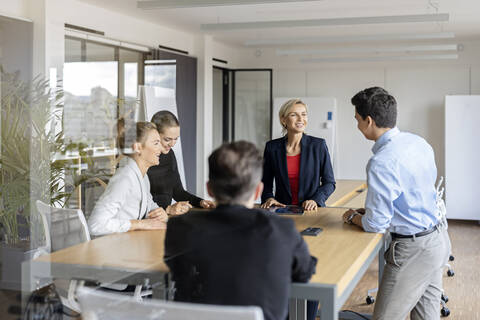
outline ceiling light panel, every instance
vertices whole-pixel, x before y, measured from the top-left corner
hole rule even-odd
[[[422,15],[411,15],[389,16],[357,17],[334,18],[328,19],[287,20],[271,21],[257,21],[251,22],[229,23],[201,24],[201,29],[208,31],[224,31],[229,30],[252,29],[277,28],[296,27],[309,27],[332,26],[338,26],[374,24],[410,23],[427,22],[444,22],[449,20],[449,14],[426,14]]]
[[[458,54],[445,54],[443,55],[414,55],[392,56],[385,56],[363,57],[343,57],[339,58],[335,57],[327,58],[307,58],[299,60],[302,63],[323,63],[346,62],[364,62],[387,61],[403,61],[426,60],[453,60],[458,59]]]
[[[372,35],[350,36],[324,37],[294,38],[287,39],[283,38],[273,39],[261,39],[249,40],[244,42],[244,46],[254,46],[256,47],[260,46],[283,45],[293,45],[302,44],[306,45],[328,43],[346,43],[357,42],[378,41],[401,40],[420,40],[451,39],[455,38],[455,34],[451,32],[445,32],[441,33],[428,33],[398,34],[382,34]]]
[[[322,49],[312,49],[302,50],[298,49],[286,50],[276,50],[276,54],[279,56],[298,55],[311,55],[316,54],[320,55],[324,54],[341,53],[382,53],[405,52],[417,52],[440,51],[457,51],[458,49],[457,44],[445,44],[443,45],[430,45],[408,46],[380,47],[352,47],[344,48]]]
[[[144,1],[137,1],[137,7],[145,10],[156,9],[188,8],[204,7],[223,6],[251,5],[263,4],[282,3],[308,2],[313,0],[146,0]]]

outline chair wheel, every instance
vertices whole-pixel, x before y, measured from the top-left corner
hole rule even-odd
[[[374,303],[375,302],[375,298],[371,296],[367,296],[366,301],[367,304],[369,305]]]
[[[446,307],[442,307],[441,311],[441,315],[444,317],[448,317],[450,314],[450,310]]]
[[[441,300],[442,300],[446,303],[449,301],[448,296],[447,296],[444,294],[441,295]]]
[[[450,277],[453,277],[455,273],[454,272],[452,269],[450,269],[447,271],[447,275]]]
[[[450,255],[449,257],[449,261],[454,261],[454,259],[455,259],[453,255]]]

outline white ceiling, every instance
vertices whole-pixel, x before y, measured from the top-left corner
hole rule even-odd
[[[128,15],[157,24],[175,28],[189,32],[211,34],[218,41],[230,44],[243,46],[245,41],[259,39],[270,39],[345,36],[369,35],[376,34],[454,32],[458,38],[480,38],[480,0],[334,0],[328,0],[270,4],[246,5],[175,9],[161,9],[145,10],[137,8],[137,0],[79,0],[84,2]],[[205,32],[201,30],[201,24],[287,20],[320,19],[351,17],[389,16],[447,13],[451,16],[449,22],[434,22],[381,24],[346,26],[335,26],[257,29],[220,31],[211,31]]]

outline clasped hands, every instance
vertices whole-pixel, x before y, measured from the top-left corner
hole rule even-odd
[[[150,230],[157,229],[166,229],[166,224],[168,220],[168,216],[172,216],[184,214],[190,210],[193,206],[187,201],[181,201],[167,207],[166,210],[160,207],[155,209],[151,211],[146,215],[146,219],[140,221],[141,225],[142,226],[138,226],[142,229]],[[215,203],[209,200],[202,200],[200,203],[200,207],[209,209],[216,207]]]
[[[135,229],[149,230],[166,229],[166,223],[168,220],[168,216],[165,210],[161,207],[150,211],[147,215],[145,219],[137,221],[134,220],[135,224]]]
[[[179,215],[183,214],[189,211],[192,207],[192,205],[187,201],[180,201],[176,203],[167,207],[166,209],[166,213],[170,216]],[[207,209],[212,209],[216,207],[215,203],[213,201],[207,200],[201,200],[200,203],[200,207]]]
[[[272,206],[285,207],[286,205],[279,202],[275,199],[274,198],[270,198],[265,201],[265,203],[261,204],[261,208],[267,209],[271,207]],[[307,211],[312,211],[317,210],[318,206],[315,200],[305,200],[302,204],[302,208]]]
[[[192,205],[187,201],[180,201],[172,205],[167,206],[166,211],[166,213],[170,216],[180,215],[185,213],[189,211],[192,207]]]

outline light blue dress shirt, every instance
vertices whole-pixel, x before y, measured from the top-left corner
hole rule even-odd
[[[381,136],[376,142],[372,149],[374,154],[367,164],[367,179],[368,191],[365,206],[366,212],[362,219],[364,231],[384,233],[386,230],[404,235],[412,235],[430,229],[438,223],[437,212],[435,183],[437,175],[433,149],[423,138],[410,133],[402,132],[397,128],[393,128]]]

